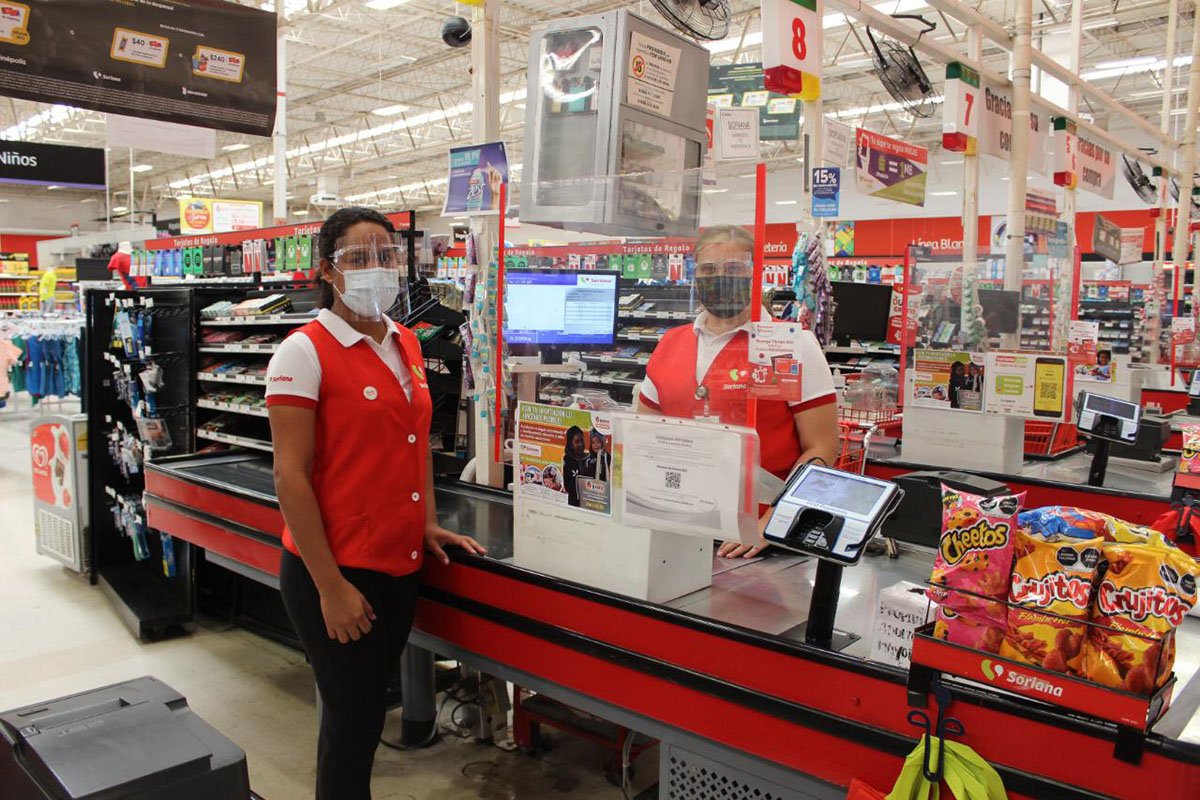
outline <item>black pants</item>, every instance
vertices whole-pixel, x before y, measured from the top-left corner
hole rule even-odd
[[[283,602],[313,668],[322,705],[318,743],[316,800],[369,800],[373,759],[384,726],[386,689],[411,630],[420,581],[419,574],[397,577],[369,570],[342,568],[341,573],[364,595],[377,616],[370,633],[346,644],[328,637],[316,586],[302,560],[285,550],[281,562],[280,582]]]

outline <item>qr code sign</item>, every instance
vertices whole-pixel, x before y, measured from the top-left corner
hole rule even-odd
[[[681,473],[674,471],[667,471],[665,474],[665,482],[666,488],[676,490],[681,488]]]

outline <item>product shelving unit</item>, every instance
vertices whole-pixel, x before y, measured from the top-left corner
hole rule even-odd
[[[170,436],[170,447],[153,451],[142,444],[142,459],[193,452],[194,381],[194,297],[189,290],[160,289],[137,292],[93,291],[86,293],[87,326],[84,391],[88,411],[89,463],[89,508],[91,531],[91,580],[109,596],[122,619],[139,638],[151,638],[193,619],[195,605],[194,552],[187,542],[165,539],[144,527],[148,558],[138,559],[131,539],[117,525],[114,509],[126,511],[139,525],[147,525],[141,505],[145,468],[124,475],[117,462],[117,452],[109,446],[110,438],[124,431],[135,437],[139,429],[129,404],[117,395],[120,382],[135,379],[142,368],[152,362],[163,369],[163,384],[155,396],[157,408]],[[133,359],[111,347],[114,315],[125,304],[151,318],[150,351],[145,359]],[[164,541],[173,552],[174,575],[165,574]]]
[[[39,291],[40,271],[26,274],[0,273],[0,310],[36,310],[40,309]],[[74,267],[57,268],[56,308],[76,309],[80,306]]]

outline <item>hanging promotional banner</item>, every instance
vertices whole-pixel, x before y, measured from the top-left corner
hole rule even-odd
[[[24,184],[104,190],[106,176],[105,151],[100,148],[89,148],[0,140],[0,183]]]
[[[1084,136],[1076,136],[1079,187],[1111,200],[1115,194],[1116,158],[1112,150]]]
[[[823,0],[761,0],[762,48],[765,83],[766,89],[808,101],[819,99],[822,64],[823,20]]]
[[[856,172],[856,185],[861,194],[923,207],[925,201],[926,175],[928,164],[928,152],[925,148],[858,128],[856,132],[857,165]]]
[[[759,156],[759,114],[756,108],[717,108],[715,117],[713,151],[714,159],[720,161],[745,160],[757,160]]]
[[[1067,188],[1076,188],[1078,181],[1078,168],[1079,164],[1078,143],[1075,123],[1064,117],[1053,117],[1054,139],[1053,143],[1054,153],[1054,163],[1053,180],[1055,184]]]
[[[1093,252],[1103,256],[1114,263],[1120,263],[1122,239],[1122,229],[1099,214],[1095,214],[1092,245]]]
[[[1186,317],[1174,317],[1171,322],[1171,341],[1174,346],[1179,346],[1191,343],[1196,340],[1196,330],[1195,319],[1190,316]]]
[[[826,117],[823,122],[823,133],[822,158],[826,166],[832,166],[841,169],[848,169],[853,168],[855,139],[854,128]]]
[[[980,78],[976,71],[956,62],[947,65],[946,76],[942,142],[944,150],[972,155],[977,154],[979,123]]]
[[[97,2],[93,0],[58,0],[52,3],[0,3],[1,20],[20,16],[21,21],[0,38],[0,94],[29,100],[263,136],[272,135],[276,108],[277,14],[233,3],[204,0],[172,0],[168,2]]]
[[[759,115],[759,138],[763,141],[796,141],[799,137],[800,109],[796,98],[767,92],[766,103],[757,103],[756,95],[765,91],[765,79],[761,62],[710,66],[709,75],[708,103],[719,108],[757,108]]]
[[[978,152],[1011,162],[1012,130],[1012,98],[1009,90],[996,87],[983,82],[982,107],[977,109],[979,116],[979,133]],[[1047,150],[1050,120],[1043,114],[1031,109],[1028,160],[1029,170],[1043,175],[1047,174]]]
[[[214,159],[216,152],[216,132],[212,129],[155,120],[129,117],[116,114],[107,114],[105,127],[106,145],[111,148],[143,150],[182,156],[206,159]]]
[[[836,167],[819,167],[812,170],[811,194],[812,198],[812,217],[822,218],[835,217],[839,216],[840,198],[840,178],[841,170]]]
[[[180,220],[180,235],[190,235],[224,233],[238,231],[254,230],[263,227],[263,204],[259,201],[228,200],[209,198],[179,198]]]
[[[1142,262],[1145,231],[1141,228],[1122,228],[1120,240],[1120,257],[1117,263],[1121,265],[1127,265]]]
[[[500,186],[508,181],[508,164],[504,142],[493,142],[484,144],[450,148],[448,159],[448,182],[442,216],[485,215],[495,215],[499,214]]]

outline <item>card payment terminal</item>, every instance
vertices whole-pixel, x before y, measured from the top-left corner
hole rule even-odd
[[[845,472],[809,463],[789,480],[777,502],[764,532],[765,539],[786,548],[842,565],[852,565],[858,561],[867,543],[881,528],[884,520],[898,506],[904,492],[892,482]]]

